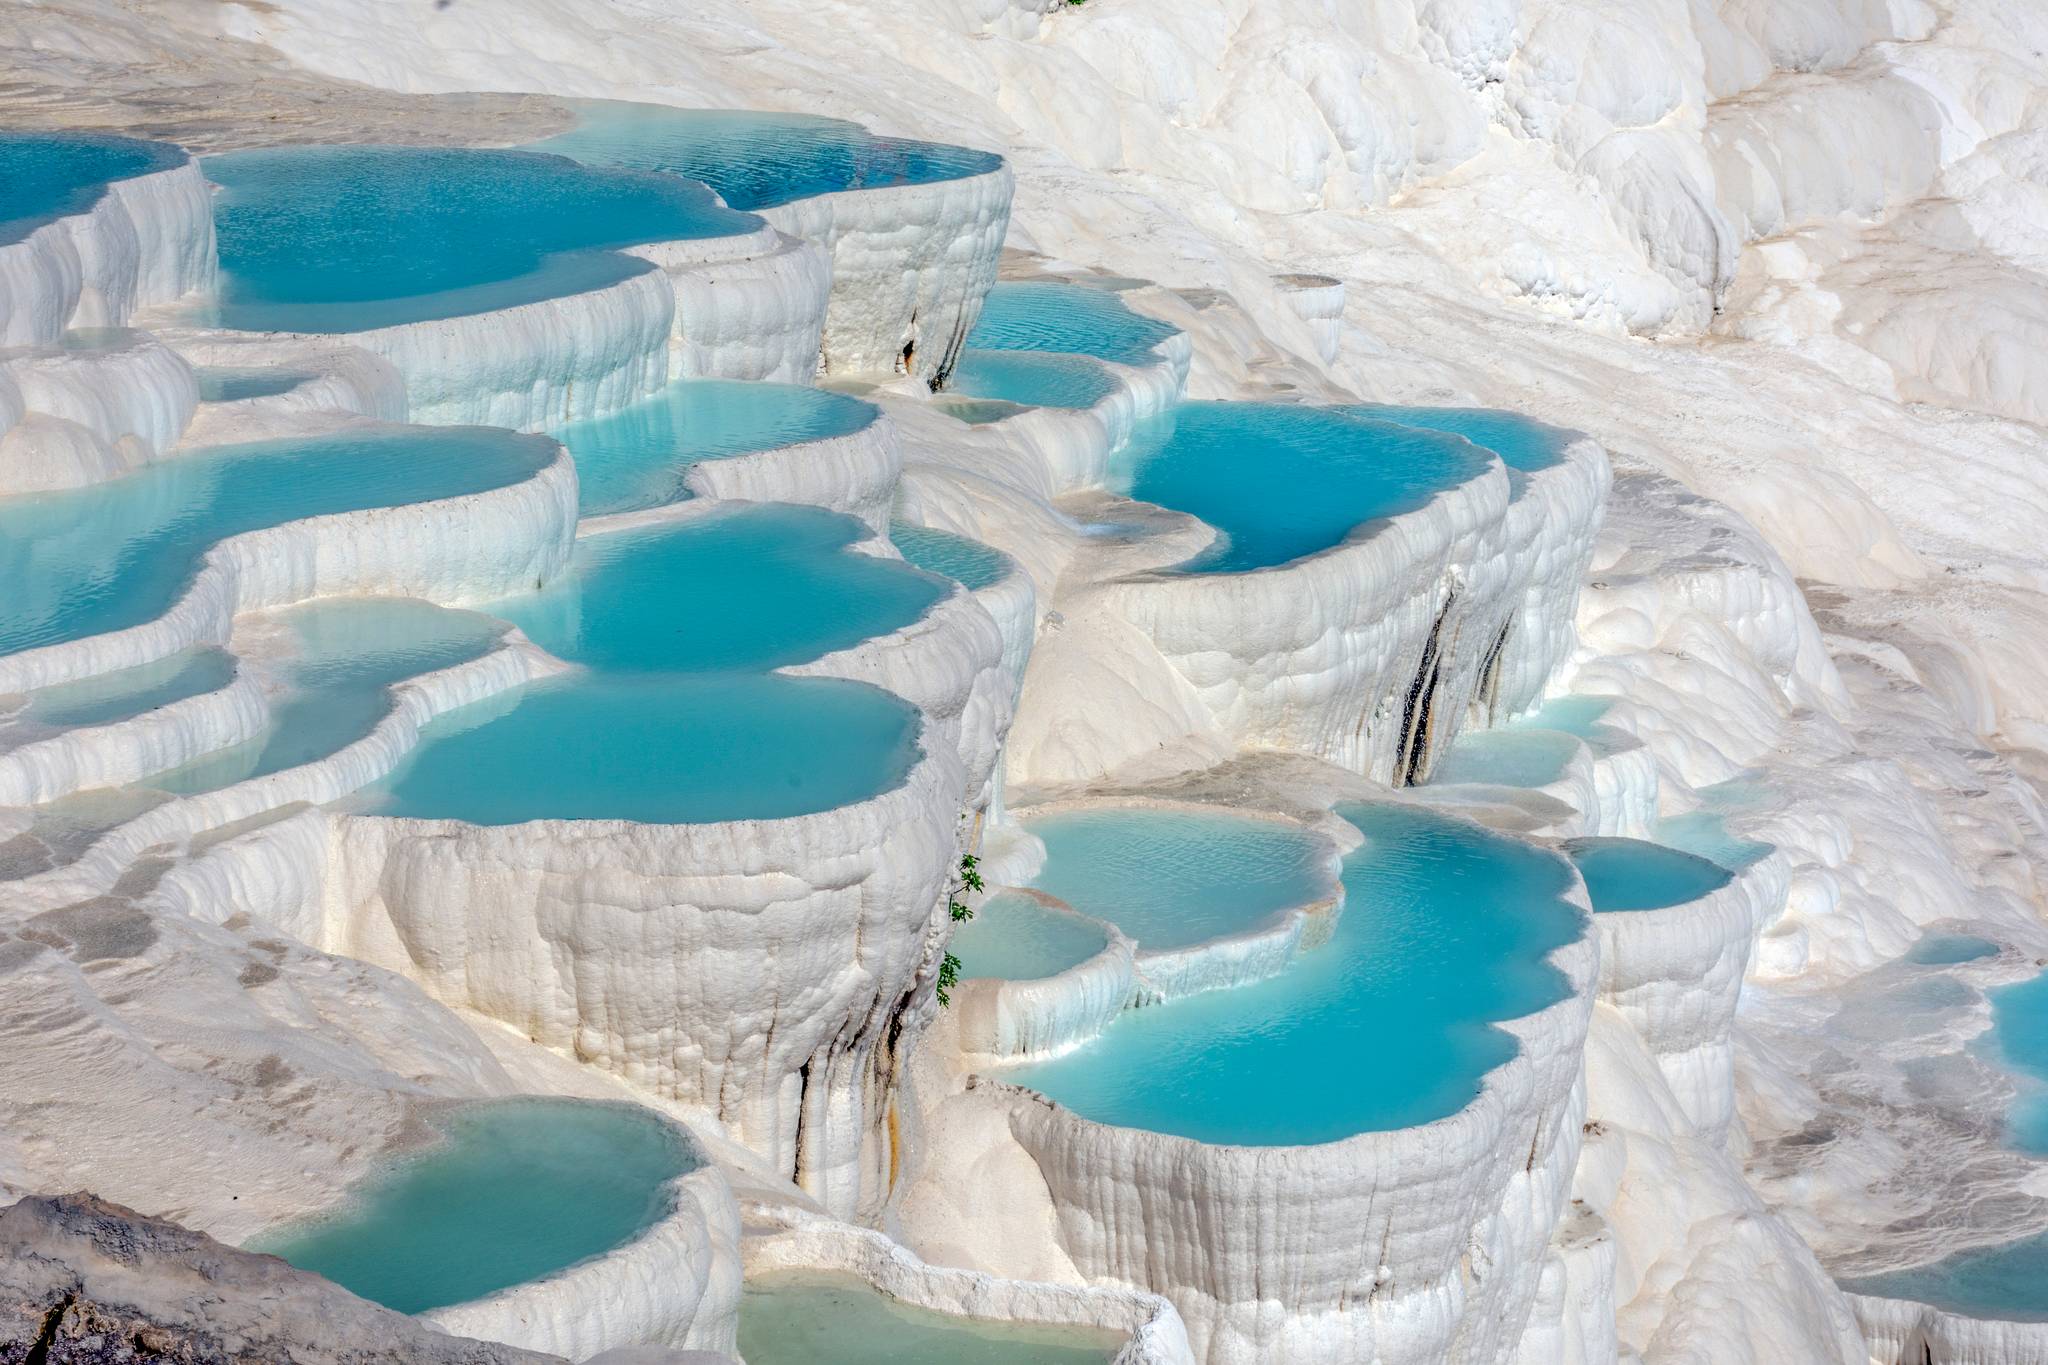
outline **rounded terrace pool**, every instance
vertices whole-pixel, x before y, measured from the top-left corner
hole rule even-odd
[[[111,183],[172,169],[188,160],[184,150],[169,144],[107,135],[65,132],[0,132],[0,184],[5,186],[5,201],[0,206],[0,247],[21,241],[44,224],[93,209]]]
[[[971,400],[1008,403],[1020,407],[1087,409],[1117,393],[1121,385],[1115,376],[1094,359],[1085,356],[971,349],[963,351],[946,382],[947,392]]]
[[[328,1215],[275,1230],[250,1245],[395,1310],[414,1314],[469,1301],[554,1274],[634,1240],[672,1210],[668,1183],[701,1164],[669,1124],[636,1107],[562,1100],[518,1099],[468,1104],[436,1116],[439,1139],[427,1149],[394,1159],[362,1183],[348,1203]]]
[[[966,343],[969,351],[1011,351],[1077,354],[1128,365],[1145,365],[1158,359],[1156,347],[1179,333],[1176,327],[1132,312],[1113,291],[1085,285],[1051,281],[1001,281],[992,288]]]
[[[561,426],[552,433],[570,450],[578,469],[582,516],[643,510],[691,498],[686,475],[698,463],[852,434],[871,425],[878,418],[878,409],[854,397],[806,386],[714,380],[683,380],[608,416]]]
[[[721,205],[707,187],[673,175],[589,167],[567,158],[521,151],[375,146],[303,146],[227,153],[204,159],[205,174],[221,187],[214,210],[221,276],[209,321],[236,330],[344,333],[480,313],[601,288],[655,268],[618,248],[675,240],[726,236],[755,231],[760,220]]]
[[[1580,935],[1581,913],[1564,898],[1570,876],[1554,858],[1532,847],[1422,808],[1371,804],[1341,811],[1366,837],[1344,863],[1345,906],[1329,942],[1301,953],[1275,978],[1123,1012],[1096,1038],[1061,1058],[1001,1072],[1092,1120],[1213,1142],[1265,1146],[1329,1142],[1364,1132],[1420,1125],[1452,1114],[1473,1100],[1487,1071],[1515,1055],[1515,1040],[1491,1024],[1529,1014],[1562,999],[1569,985],[1546,955]]]
[[[1007,555],[979,541],[938,529],[898,524],[891,527],[890,537],[905,560],[931,573],[955,580],[971,592],[993,586],[1011,573],[1011,562]]]
[[[1512,725],[1500,728],[1462,731],[1437,759],[1429,779],[1430,785],[1481,784],[1537,789],[1562,779],[1580,744],[1574,736],[1558,731]]]
[[[901,561],[850,551],[867,530],[852,518],[814,508],[762,504],[677,524],[616,532],[582,539],[572,568],[546,590],[491,607],[544,648],[581,669],[445,715],[424,728],[421,746],[368,800],[374,813],[502,825],[545,818],[691,823],[807,815],[874,796],[900,783],[919,756],[917,708],[878,688],[838,679],[782,676],[770,670],[808,661],[911,624],[950,590],[946,582]]]
[[[1709,859],[1658,843],[1638,839],[1597,837],[1568,840],[1563,845],[1583,876],[1592,906],[1599,913],[1654,910],[1693,902],[1730,883],[1732,872]]]
[[[1109,937],[1099,921],[1012,889],[991,895],[954,934],[950,948],[961,961],[961,979],[1036,980],[1051,977],[1087,961],[1106,948]]]
[[[832,192],[953,180],[994,171],[1003,163],[997,154],[952,145],[876,135],[854,122],[799,114],[681,108],[623,101],[571,100],[578,122],[572,130],[532,145],[532,150],[558,154],[590,165],[679,174],[713,187],[734,210],[764,209]]]
[[[1563,459],[1565,450],[1581,434],[1540,422],[1519,413],[1497,409],[1363,404],[1345,409],[1355,415],[1460,436],[1499,456],[1507,468],[1512,486],[1518,496],[1528,474],[1554,466]]]
[[[737,1345],[747,1365],[1107,1365],[1125,1341],[1121,1334],[1091,1328],[996,1321],[945,1314],[907,1304],[847,1273],[791,1270],[758,1275],[748,1280],[740,1310]]]
[[[1240,572],[1280,565],[1338,546],[1366,523],[1422,507],[1435,495],[1484,474],[1492,457],[1463,438],[1356,416],[1334,408],[1239,402],[1189,402],[1174,408],[1171,422],[1155,424],[1140,434],[1118,460],[1127,495],[1195,516],[1223,533],[1219,543],[1181,568],[1194,573]]]

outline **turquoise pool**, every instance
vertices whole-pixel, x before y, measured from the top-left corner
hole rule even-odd
[[[1182,568],[1196,572],[1239,572],[1284,564],[1341,544],[1363,524],[1421,507],[1437,493],[1479,476],[1490,466],[1486,453],[1460,438],[1350,415],[1337,409],[1260,403],[1192,402],[1177,406],[1170,423],[1149,424],[1120,458],[1128,495],[1195,516],[1224,533],[1225,540]]]
[[[928,572],[955,580],[972,592],[993,586],[1009,575],[1012,567],[1007,556],[984,543],[938,529],[896,524],[891,527],[890,537],[905,560]]]
[[[962,979],[1034,980],[1054,976],[1092,958],[1106,947],[1109,938],[1100,925],[1078,915],[1047,906],[1034,897],[1004,891],[988,898],[970,919],[955,930],[950,949],[960,958]]]
[[[221,278],[210,321],[237,330],[342,333],[485,312],[601,288],[655,267],[616,249],[660,241],[724,236],[753,231],[760,220],[720,205],[706,187],[676,176],[589,167],[563,157],[519,151],[373,146],[307,146],[226,153],[204,159],[205,174],[221,187],[214,209]]]
[[[1573,735],[1562,732],[1515,725],[1501,728],[1463,731],[1439,757],[1430,774],[1429,785],[1462,784],[1488,784],[1522,788],[1540,788],[1562,778],[1580,743]]]
[[[678,174],[710,185],[736,210],[764,209],[825,193],[957,179],[997,170],[1003,162],[996,154],[951,145],[875,135],[853,122],[798,114],[676,108],[663,105],[615,101],[569,100],[580,121],[573,130],[532,145],[532,150],[559,154],[593,165]]]
[[[1522,490],[1525,474],[1551,467],[1562,461],[1565,450],[1581,433],[1543,423],[1515,412],[1495,409],[1366,404],[1351,407],[1346,410],[1364,417],[1460,436],[1501,457],[1517,495]]]
[[[583,516],[649,509],[689,498],[686,477],[695,464],[806,442],[849,435],[873,424],[879,410],[855,397],[805,386],[713,380],[683,380],[608,416],[563,426],[552,432],[573,455],[579,476]]]
[[[235,661],[225,650],[197,646],[148,664],[31,692],[14,723],[52,730],[102,725],[123,721],[186,699],[225,688],[234,677]]]
[[[282,395],[313,378],[311,373],[276,367],[223,367],[201,366],[193,369],[200,397],[205,402],[231,402]]]
[[[740,1310],[738,1346],[747,1365],[1108,1365],[1124,1342],[1122,1335],[1087,1328],[998,1322],[948,1315],[912,1306],[887,1296],[855,1276],[819,1271],[778,1271],[748,1278]]]
[[[946,381],[947,392],[967,399],[1003,402],[1019,406],[1071,409],[1087,409],[1118,391],[1119,381],[1092,357],[1016,351],[979,350],[965,349]]]
[[[421,746],[366,802],[377,813],[499,824],[546,818],[692,823],[805,815],[871,797],[900,783],[919,755],[917,708],[878,688],[836,679],[784,677],[767,670],[807,661],[909,625],[950,590],[944,581],[901,562],[849,550],[867,529],[850,517],[814,508],[763,504],[684,523],[585,538],[568,573],[544,591],[492,607],[552,653],[583,668],[443,716],[425,729]]]
[[[1178,333],[1178,328],[1129,311],[1116,294],[1104,288],[1050,281],[1018,282],[998,282],[987,296],[980,317],[965,342],[969,349],[1079,354],[1129,365],[1145,365],[1157,359],[1156,346]]]
[[[2037,1322],[2048,1321],[2048,1232],[2008,1243],[1961,1252],[1935,1263],[1841,1281],[1843,1288],[1858,1294],[1917,1301],[1966,1316],[1999,1320]]]
[[[36,229],[56,219],[86,212],[100,200],[109,184],[173,168],[186,160],[186,153],[173,145],[100,134],[60,132],[0,132],[0,184],[5,186],[5,201],[0,207],[0,246],[21,241]]]
[[[1979,936],[1958,934],[1933,934],[1922,937],[1906,955],[1906,960],[1917,965],[1934,966],[1957,965],[1997,955],[2001,950],[1997,943]]]
[[[1329,895],[1329,847],[1310,831],[1288,823],[1250,818],[1223,811],[1112,807],[1028,817],[1022,824],[1046,844],[1046,863],[1031,885],[1087,914],[1114,924],[1145,950],[1182,948],[1263,926],[1279,912]]]
[[[313,438],[226,447],[148,466],[102,485],[0,501],[0,579],[10,590],[0,597],[0,655],[140,625],[159,616],[185,592],[208,550],[226,537],[320,515],[403,505],[500,488],[531,477],[556,457],[553,441],[489,428],[362,427]]]
[[[646,1111],[629,1106],[560,1100],[520,1099],[468,1104],[438,1116],[439,1142],[394,1162],[365,1181],[350,1202],[326,1217],[279,1229],[250,1244],[398,1312],[417,1313],[473,1300],[556,1273],[632,1241],[672,1210],[666,1184],[700,1164],[669,1126]]]
[[[1992,989],[1987,993],[1992,1007],[1992,1027],[1979,1044],[1992,1060],[2017,1077],[2019,1091],[2008,1113],[2008,1141],[2018,1150],[2037,1156],[2048,1156],[2048,972],[2022,982]]]
[[[1658,909],[1692,902],[1728,884],[1732,878],[1729,870],[1705,858],[1656,843],[1630,838],[1584,838],[1565,841],[1564,847],[1582,875],[1594,910],[1601,913]]]
[[[1267,1146],[1328,1142],[1363,1132],[1422,1124],[1456,1113],[1478,1093],[1484,1073],[1515,1055],[1514,1038],[1490,1024],[1540,1010],[1562,998],[1568,983],[1544,958],[1580,933],[1580,913],[1562,898],[1569,878],[1555,860],[1528,846],[1421,808],[1372,804],[1342,811],[1368,838],[1344,863],[1346,905],[1330,942],[1300,955],[1276,978],[1123,1013],[1096,1040],[1057,1060],[1001,1072],[1093,1120],[1221,1143]]]
[[[1655,830],[1656,842],[1708,860],[1732,872],[1739,872],[1766,857],[1775,849],[1773,845],[1735,835],[1726,827],[1726,814],[1720,810],[1705,808],[1682,815],[1660,819]]]
[[[147,785],[182,796],[207,792],[325,758],[369,734],[391,710],[391,688],[404,680],[481,657],[494,647],[505,631],[504,623],[476,613],[445,609],[414,598],[341,597],[317,601],[280,614],[296,650],[280,671],[285,687],[273,700],[270,723],[254,738],[149,780]]]

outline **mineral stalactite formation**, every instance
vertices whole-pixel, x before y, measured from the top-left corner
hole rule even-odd
[[[853,15],[747,0],[712,11],[642,0],[43,2],[0,8],[0,1365],[104,1361],[1113,1362],[1117,1365],[1521,1365],[1749,1361],[1978,1365],[2048,1359],[2048,800],[2048,57],[2048,11],[2021,0],[1708,0],[1619,11],[1580,0],[1442,0],[1384,12],[1303,0],[917,0]]]

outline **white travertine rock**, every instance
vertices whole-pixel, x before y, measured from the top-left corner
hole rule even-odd
[[[851,433],[695,463],[684,476],[684,485],[694,494],[705,499],[815,504],[856,516],[876,532],[886,532],[903,459],[893,424],[885,413],[877,413],[871,423]]]
[[[93,346],[47,346],[0,352],[0,392],[12,391],[9,400],[0,402],[0,419],[11,409],[13,421],[0,420],[0,495],[53,491],[102,481],[163,457],[179,441],[199,403],[192,374],[178,355],[144,332],[96,335]]]
[[[1310,274],[1283,274],[1275,277],[1275,282],[1288,303],[1309,325],[1317,344],[1318,353],[1326,363],[1336,362],[1340,351],[1343,332],[1345,288],[1342,280],[1334,277]]]
[[[1102,923],[1107,940],[1101,952],[1053,976],[1035,980],[968,979],[955,988],[953,1004],[960,1050],[967,1055],[1005,1059],[1055,1056],[1091,1039],[1131,1002],[1137,984],[1134,943],[1112,924]],[[1025,888],[1011,888],[1007,892],[1071,910],[1052,898]]]
[[[53,344],[70,328],[126,327],[139,310],[171,302],[212,285],[216,272],[211,194],[195,160],[188,159],[168,169],[110,183],[89,210],[45,223],[15,242],[0,246],[0,346]]]
[[[35,805],[91,787],[118,786],[175,767],[208,752],[235,745],[256,735],[269,720],[270,710],[261,685],[248,672],[239,669],[226,687],[159,706],[119,722],[61,730],[0,751],[0,807]]]
[[[752,233],[631,248],[628,253],[653,261],[664,271],[675,294],[670,369],[671,378],[706,378],[805,383],[817,372],[834,272],[832,256],[825,243],[789,236],[766,224]]]
[[[2041,1365],[2048,1360],[2048,1326],[2032,1321],[1973,1318],[1906,1300],[1887,1299],[1851,1293],[1846,1296],[1869,1346],[1872,1365]]]

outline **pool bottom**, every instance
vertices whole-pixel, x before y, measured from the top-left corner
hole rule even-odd
[[[749,1278],[740,1309],[738,1344],[746,1365],[1105,1365],[1114,1358],[1124,1339],[1118,1334],[1085,1328],[1002,1322],[948,1315],[914,1306],[885,1295],[852,1274],[818,1271],[780,1271]]]

